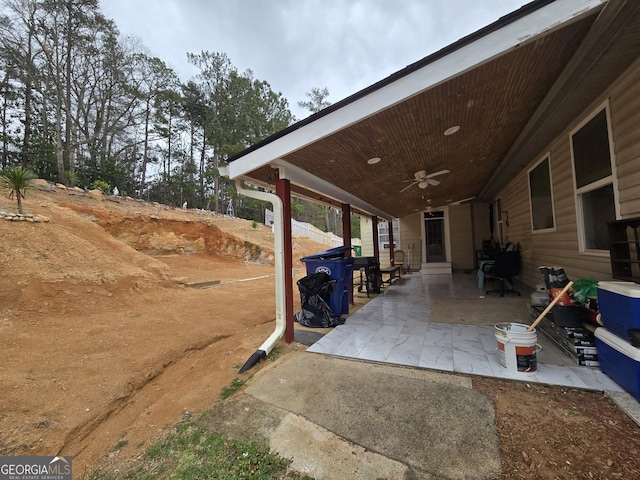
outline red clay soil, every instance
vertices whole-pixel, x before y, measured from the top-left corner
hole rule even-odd
[[[0,421],[0,455],[73,455],[76,475],[101,465],[117,468],[118,462],[140,454],[169,426],[188,413],[199,413],[214,405],[223,389],[237,377],[239,368],[274,329],[273,237],[270,228],[205,212],[179,210],[132,200],[104,198],[58,189],[52,192],[30,190],[25,201],[26,213],[48,216],[49,223],[10,222],[0,220]],[[640,478],[640,429],[603,394],[474,377],[474,388],[493,398],[503,457],[503,478],[539,478],[580,479]],[[304,239],[294,239],[294,259],[327,248]],[[207,289],[188,288],[185,283],[219,280],[221,284]],[[16,211],[5,190],[0,190],[0,210]],[[282,354],[304,346],[282,344]],[[296,261],[299,278],[304,266]]]

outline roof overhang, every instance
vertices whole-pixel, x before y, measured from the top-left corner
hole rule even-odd
[[[226,174],[231,178],[242,178],[253,184],[269,187],[277,169],[279,177],[291,180],[293,194],[331,205],[352,204],[356,212],[385,218],[400,217],[425,209],[428,204],[443,205],[474,197],[490,197],[506,180],[500,174],[524,151],[532,153],[560,122],[544,119],[544,113],[556,110],[564,98],[579,95],[572,79],[578,74],[585,78],[584,66],[599,64],[603,47],[613,45],[611,28],[626,15],[627,21],[637,25],[637,2],[614,0],[603,10],[604,0],[537,0],[475,33],[249,148],[230,160]],[[432,171],[447,169],[452,173],[439,177],[440,185],[421,190],[417,186],[401,191],[417,170]],[[461,132],[448,137],[442,132],[454,125],[461,125]],[[585,90],[574,109],[583,107],[590,94]],[[607,21],[595,22],[601,12],[612,11]],[[632,60],[627,58],[616,63],[618,72]],[[366,164],[370,157],[379,157],[383,160],[377,165]],[[541,137],[534,135],[547,124],[552,124]],[[606,78],[601,78],[589,88],[599,87]],[[636,56],[637,49],[626,56]]]

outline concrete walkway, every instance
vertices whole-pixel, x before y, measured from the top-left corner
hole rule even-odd
[[[258,442],[293,460],[292,468],[320,480],[361,479],[492,479],[500,474],[499,444],[494,421],[495,412],[490,399],[472,389],[468,378],[411,368],[384,365],[301,352],[286,359],[276,367],[261,370],[243,393],[219,405],[203,419],[206,425],[233,438]]]

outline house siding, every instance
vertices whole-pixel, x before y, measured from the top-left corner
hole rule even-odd
[[[371,218],[366,217],[362,216],[364,217],[360,217],[360,224],[362,248],[362,256],[373,256],[374,251],[373,246],[373,229],[372,222]]]
[[[610,105],[615,146],[620,208],[620,214],[622,218],[631,218],[640,215],[640,64],[639,60],[612,86]]]
[[[474,231],[474,250],[481,250],[483,240],[490,240],[491,233],[489,223],[489,205],[486,203],[472,203],[471,206],[472,223]]]
[[[508,219],[507,235],[509,240],[519,244],[522,251],[522,269],[518,278],[527,285],[533,286],[544,281],[537,267],[547,265],[563,267],[570,279],[589,278],[597,280],[611,280],[611,269],[608,255],[579,254],[578,230],[570,147],[570,133],[608,99],[613,137],[613,151],[615,156],[621,218],[640,216],[640,127],[640,61],[638,61],[580,115],[551,145],[543,149],[537,157],[532,159],[524,170],[500,192],[503,211]],[[548,152],[550,156],[551,178],[555,215],[555,231],[533,233],[531,226],[528,180],[528,170]]]
[[[449,207],[449,220],[451,240],[451,262],[453,271],[464,271],[474,269],[474,241],[473,226],[471,214],[471,206],[467,204],[463,205],[453,205]]]
[[[410,265],[411,271],[420,271],[422,255],[421,223],[422,213],[417,213],[403,218],[399,220],[399,230],[401,243],[399,248],[405,252],[405,268]]]

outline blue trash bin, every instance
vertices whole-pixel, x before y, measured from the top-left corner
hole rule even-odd
[[[350,251],[350,247],[337,247],[332,249],[321,252],[301,258],[301,260],[306,266],[307,276],[315,273],[324,272],[328,274],[332,280],[336,280],[334,291],[330,295],[328,303],[334,314],[338,316],[349,313],[349,296],[350,280],[353,274],[353,270],[354,258],[344,258],[346,252]]]
[[[315,253],[311,255],[302,258],[303,263],[307,259],[342,259],[346,257],[346,253],[350,251],[352,247],[344,246],[340,246],[323,251]]]

